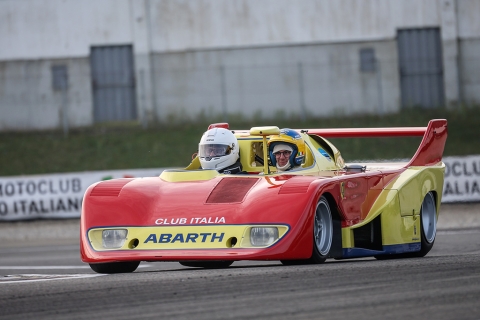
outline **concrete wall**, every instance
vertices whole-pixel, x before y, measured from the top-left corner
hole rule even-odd
[[[396,39],[397,29],[408,28],[441,27],[446,105],[454,107],[460,102],[478,102],[480,98],[479,82],[480,1],[476,0],[254,0],[221,1],[215,0],[21,0],[1,0],[0,8],[0,130],[37,128],[41,129],[62,127],[58,93],[51,89],[51,66],[62,59],[68,64],[70,85],[68,94],[70,127],[91,125],[93,109],[89,60],[90,46],[132,44],[134,48],[138,115],[142,123],[187,115],[229,113],[243,113],[254,114],[261,110],[262,116],[298,114],[326,115],[334,113],[389,112],[400,109],[400,101]],[[380,73],[363,73],[359,71],[358,49],[373,46],[380,65]]]
[[[66,104],[69,127],[87,126],[93,123],[93,109],[89,58],[90,46],[132,43],[131,13],[129,1],[104,0],[100,1],[48,0],[35,0],[15,1],[0,1],[0,130],[50,129],[63,127],[63,113]],[[52,65],[66,65],[68,72],[69,86],[66,99],[62,96],[62,92],[52,88]]]
[[[0,62],[0,130],[32,130],[59,128],[63,128],[63,112],[66,112],[69,127],[75,127],[86,126],[92,124],[92,99],[89,60],[85,58],[70,59],[24,60]],[[65,97],[61,90],[54,90],[52,83],[52,73],[51,68],[56,65],[63,65],[67,67],[69,88]]]
[[[242,47],[321,42],[344,42],[386,39],[395,39],[397,27],[408,28],[430,26],[438,26],[441,22],[438,0],[338,0],[334,1],[326,0],[313,1],[297,0],[248,0],[226,1],[207,0],[187,1],[173,1],[151,0],[152,47],[155,52],[192,50],[193,49]]]
[[[157,85],[155,100],[157,105],[156,114],[159,119],[172,118],[180,109],[183,116],[194,118],[196,114],[188,114],[188,110],[195,110],[208,116],[218,114],[242,114],[247,117],[255,117],[270,118],[274,116],[326,116],[336,114],[381,113],[392,112],[398,110],[400,96],[396,41],[366,42],[269,47],[235,50],[199,50],[182,53],[156,54],[154,60],[154,69]],[[379,72],[360,72],[359,50],[363,48],[374,48],[380,65]]]
[[[480,21],[479,17],[480,13],[480,1],[476,0],[457,0],[456,5],[458,29],[458,36],[462,39],[480,39]]]
[[[457,2],[458,29],[459,47],[459,54],[458,58],[459,64],[459,76],[460,98],[461,102],[467,105],[472,104],[480,104],[480,1],[476,0],[462,0]]]
[[[0,8],[0,60],[32,59],[79,56],[88,56],[90,45],[120,44],[140,41],[144,50],[158,52],[183,51],[194,49],[243,47],[320,42],[338,42],[361,41],[376,39],[394,39],[398,27],[407,28],[441,25],[440,0],[339,0],[335,1],[323,0],[239,0],[233,1],[199,0],[194,1],[178,0],[27,0],[1,0]],[[456,0],[465,3],[464,8],[475,6],[476,0]],[[469,30],[469,25],[465,24],[464,29]]]
[[[69,57],[88,57],[91,45],[120,44],[132,42],[132,29],[130,1],[126,0],[84,0],[80,1],[74,0],[1,0],[0,5],[0,60],[23,60],[52,59]]]
[[[480,51],[480,39],[467,39],[459,42],[459,65],[460,89],[460,95],[462,103],[466,105],[480,105],[480,59],[479,55]]]

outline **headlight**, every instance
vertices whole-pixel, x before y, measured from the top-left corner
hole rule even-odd
[[[270,245],[275,242],[278,238],[279,236],[278,229],[275,227],[252,227],[250,233],[250,240],[252,245],[255,246],[266,246]]]
[[[125,229],[111,229],[107,230],[103,230],[102,233],[102,244],[104,248],[118,248],[122,247],[126,239],[128,231]]]

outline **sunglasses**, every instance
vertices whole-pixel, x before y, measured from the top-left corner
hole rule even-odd
[[[282,154],[284,157],[288,157],[290,156],[292,152],[291,151],[287,151],[287,150],[285,151],[279,151],[275,153],[274,152],[275,157],[280,157]]]

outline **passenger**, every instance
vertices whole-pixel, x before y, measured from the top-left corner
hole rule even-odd
[[[242,173],[242,167],[239,156],[239,145],[237,139],[231,131],[223,128],[213,128],[204,133],[199,144],[199,150],[198,154],[201,165],[203,169],[216,169],[219,173],[232,174]]]
[[[268,143],[269,154],[271,162],[277,169],[279,173],[294,169],[294,168],[299,166],[304,162],[305,156],[305,142],[299,133],[291,129],[286,128],[281,130],[279,135],[271,136]]]

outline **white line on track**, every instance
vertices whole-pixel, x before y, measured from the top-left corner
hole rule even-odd
[[[92,274],[65,274],[61,275],[51,274],[20,274],[0,276],[0,284],[13,283],[36,282],[42,281],[59,280],[72,279],[89,278],[101,276],[105,276],[107,274],[100,274],[94,273]],[[90,267],[86,265],[79,266],[0,266],[0,270],[40,270],[81,269],[90,269]],[[139,268],[144,268],[151,267],[153,264],[144,264],[139,266]]]
[[[11,275],[0,277],[0,284],[13,283],[35,282],[55,280],[74,279],[89,278],[101,276],[104,276],[104,274],[77,274],[55,275],[33,274],[24,274],[20,275]]]
[[[456,229],[446,230],[448,229],[441,230],[437,230],[437,234],[449,235],[464,234],[476,234],[480,233],[480,231],[478,228],[472,229],[474,228],[469,228],[467,229]]]
[[[90,266],[86,265],[82,265],[78,266],[0,266],[0,270],[57,270],[76,269],[90,269]],[[141,268],[145,268],[150,267],[153,265],[151,264],[143,264],[138,267]]]
[[[84,265],[80,266],[0,266],[0,270],[54,270],[59,269],[57,270],[63,269],[61,270],[70,269],[88,269],[91,267],[87,266],[82,266]]]

